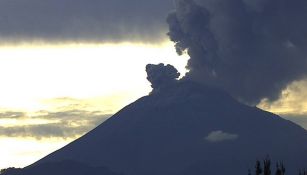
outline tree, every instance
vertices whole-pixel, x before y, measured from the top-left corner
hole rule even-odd
[[[305,170],[301,171],[300,170],[299,175],[307,175],[307,171]]]
[[[282,173],[282,175],[285,175],[285,170],[286,172],[284,164],[281,162],[280,165]]]
[[[281,168],[277,162],[276,167],[276,171],[275,175],[282,175],[282,171]]]
[[[271,162],[268,156],[265,160],[264,158],[263,164],[264,162],[264,175],[271,175],[271,170],[270,165],[271,167]]]
[[[258,161],[257,159],[255,168],[256,174],[257,175],[258,175],[262,174],[262,170],[261,165],[259,159]]]
[[[279,175],[285,175],[285,168],[283,163],[281,162],[279,163],[277,163],[276,166],[276,173],[274,174]]]
[[[262,170],[261,164],[259,160],[256,161],[255,170],[255,175],[259,175],[263,173],[263,175],[271,175],[272,171],[271,173],[271,161],[269,157],[268,157],[263,160],[263,168]],[[276,170],[275,175],[285,175],[286,170],[284,165],[283,162],[278,162],[276,165]],[[305,172],[301,172],[301,170],[299,175],[307,175],[307,174],[302,174]],[[249,175],[251,175],[250,169],[248,172]]]

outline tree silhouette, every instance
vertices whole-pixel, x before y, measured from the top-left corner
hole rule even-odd
[[[299,175],[307,175],[307,171],[305,170],[301,171],[300,170]]]
[[[282,173],[282,175],[285,175],[285,170],[286,172],[284,164],[281,162],[280,165]]]
[[[257,159],[255,168],[256,174],[257,175],[258,175],[262,174],[262,170],[261,165],[259,159],[258,161]]]
[[[256,162],[255,167],[255,175],[261,175],[263,172],[263,175],[271,175],[271,161],[269,157],[267,156],[268,157],[263,160],[263,170],[262,167],[261,163],[258,159]],[[276,164],[276,168],[275,175],[285,175],[286,170],[284,165],[283,162],[279,162]],[[307,175],[307,172],[305,171],[301,171],[300,170],[299,175]],[[250,169],[249,168],[248,173],[250,175],[251,175]]]
[[[281,163],[277,163],[276,166],[276,171],[275,175],[285,175],[285,168],[282,162]]]
[[[275,175],[282,175],[282,171],[278,163],[276,165],[276,171]]]
[[[271,175],[271,170],[270,165],[271,167],[271,162],[269,157],[266,158],[266,160],[265,158],[263,162],[264,166],[264,175]]]

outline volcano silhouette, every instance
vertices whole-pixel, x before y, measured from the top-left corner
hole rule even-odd
[[[240,175],[247,174],[248,169],[254,169],[255,161],[269,155],[275,160],[282,160],[286,166],[288,174],[295,174],[299,169],[307,166],[307,132],[301,127],[274,114],[240,103],[224,92],[214,88],[202,85],[186,80],[180,80],[159,89],[127,106],[96,128],[82,137],[24,169],[34,169],[47,163],[58,162],[69,160],[83,163],[87,165],[108,167],[112,171],[130,175],[207,175],[235,174]]]

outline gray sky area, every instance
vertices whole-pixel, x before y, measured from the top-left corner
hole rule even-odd
[[[165,19],[167,15],[173,8],[173,0],[80,0],[0,0],[0,43],[15,42],[41,41],[48,42],[111,42],[127,41],[146,42],[157,42],[166,38],[167,26]]]

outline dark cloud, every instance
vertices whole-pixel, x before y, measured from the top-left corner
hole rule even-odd
[[[27,114],[23,113],[23,119],[33,119],[31,120],[39,119],[43,119],[49,122],[45,124],[32,124],[12,126],[7,127],[5,126],[0,126],[0,136],[13,137],[31,137],[39,139],[44,138],[54,137],[65,138],[74,138],[84,134],[100,124],[112,115],[101,114],[101,112],[97,111],[72,110],[70,111],[58,112],[54,112],[40,111],[44,114],[38,116],[32,117],[27,116]],[[22,118],[18,123],[23,123]],[[15,113],[13,112],[5,112],[8,113]]]
[[[307,71],[307,1],[303,0],[231,0],[194,0],[176,0],[176,11],[168,16],[169,34],[171,40],[175,42],[178,54],[187,51],[191,58],[188,63],[187,67],[190,71],[186,77],[192,79],[224,89],[234,96],[241,100],[250,104],[257,104],[261,99],[266,98],[270,100],[276,100],[279,96],[282,89],[295,80],[299,80],[306,77]]]
[[[157,65],[149,64],[146,66],[147,78],[150,83],[151,83],[151,87],[155,90],[165,87],[172,83],[176,81],[177,78],[179,78],[180,74],[174,66],[170,65],[165,65],[161,63]]]
[[[165,38],[165,34],[167,30],[167,25],[165,22],[165,17],[169,11],[173,8],[172,0],[81,0],[0,0],[0,43],[11,42],[25,42],[34,41],[59,42],[106,42],[129,41],[159,41]]]

